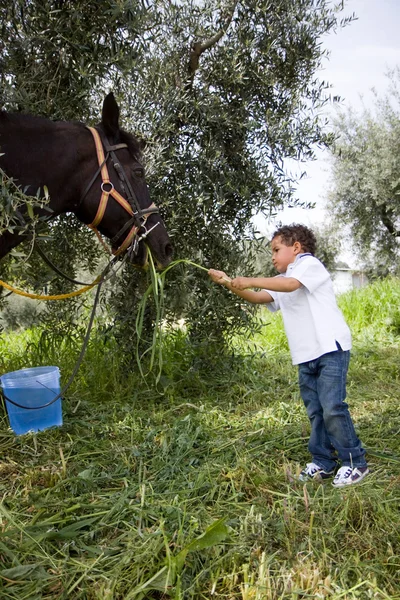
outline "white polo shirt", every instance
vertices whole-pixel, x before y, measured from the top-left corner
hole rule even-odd
[[[273,312],[281,310],[293,364],[295,365],[313,360],[327,353],[337,350],[337,341],[343,350],[351,350],[351,333],[337,304],[330,275],[321,262],[313,256],[305,253],[297,255],[296,260],[288,266],[286,273],[276,277],[293,277],[303,285],[298,289],[292,292],[279,292],[266,290],[273,297],[274,301],[267,304],[268,309]]]

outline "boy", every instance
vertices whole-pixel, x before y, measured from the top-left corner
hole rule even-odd
[[[356,434],[346,401],[346,378],[350,356],[351,340],[350,331],[337,305],[330,276],[321,262],[314,256],[316,241],[313,231],[302,225],[283,226],[274,232],[271,244],[273,265],[281,275],[270,278],[235,277],[232,281],[224,272],[211,269],[208,274],[214,282],[224,286],[240,297],[252,303],[266,304],[272,312],[281,310],[293,364],[298,366],[300,391],[311,425],[309,448],[312,458],[300,474],[299,479],[303,481],[310,479],[325,479],[333,476],[339,460],[341,464],[333,480],[334,487],[343,487],[360,482],[369,472],[365,457],[365,452]],[[261,288],[257,292],[248,288]]]

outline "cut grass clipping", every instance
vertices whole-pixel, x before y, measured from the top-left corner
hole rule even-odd
[[[181,259],[174,261],[161,273],[157,273],[151,251],[147,247],[148,251],[151,283],[143,295],[138,308],[136,323],[136,359],[142,377],[145,378],[145,374],[142,365],[143,358],[150,353],[149,364],[149,374],[153,369],[158,358],[158,371],[156,379],[157,384],[161,375],[163,362],[162,353],[162,324],[164,312],[164,287],[166,275],[171,269],[179,264],[187,264],[207,272],[210,270],[188,259]],[[155,320],[151,345],[143,352],[140,351],[145,312],[148,300],[152,294],[155,310]]]
[[[348,382],[348,398],[356,426],[367,452],[371,473],[359,486],[335,490],[330,482],[301,484],[295,477],[308,460],[309,421],[298,391],[297,371],[291,364],[281,318],[263,310],[264,326],[245,341],[241,335],[234,339],[237,358],[215,356],[222,368],[188,369],[187,338],[163,327],[163,368],[168,371],[168,387],[145,386],[137,368],[127,370],[123,353],[118,352],[118,340],[109,340],[105,347],[102,331],[89,347],[87,357],[64,404],[64,426],[18,437],[9,428],[5,412],[0,415],[0,600],[307,600],[400,600],[400,435],[399,395],[400,389],[400,280],[392,278],[339,296],[338,302],[351,329],[354,342]],[[4,332],[0,338],[0,356],[3,373],[31,364],[52,364],[56,359],[62,373],[69,372],[76,353],[75,337],[41,345],[42,329]]]

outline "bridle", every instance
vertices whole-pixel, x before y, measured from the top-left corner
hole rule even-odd
[[[158,207],[153,203],[145,209],[141,209],[135,193],[128,179],[122,166],[118,161],[115,150],[129,147],[124,143],[111,146],[106,138],[102,139],[98,130],[92,127],[87,127],[92,134],[94,139],[99,167],[86,188],[80,200],[81,204],[100,173],[102,181],[101,186],[101,197],[95,218],[88,226],[98,234],[97,228],[103,218],[110,196],[122,206],[132,217],[127,222],[111,240],[111,246],[127,231],[128,232],[123,242],[113,253],[116,257],[127,250],[130,254],[135,255],[138,249],[139,242],[143,239],[160,223],[158,221],[151,229],[146,229],[146,222],[149,215],[159,212]],[[107,166],[107,162],[110,157],[114,168],[120,180],[120,184],[126,199],[116,190],[110,179]],[[143,231],[142,235],[138,236],[139,231]]]

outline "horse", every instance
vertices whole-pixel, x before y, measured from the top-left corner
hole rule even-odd
[[[141,145],[133,135],[119,128],[120,110],[112,92],[103,101],[101,122],[96,127],[87,127],[82,123],[67,121],[53,121],[43,117],[0,111],[0,169],[27,194],[41,197],[50,196],[49,204],[43,209],[35,209],[35,214],[43,218],[47,213],[52,219],[64,213],[72,212],[82,222],[111,240],[111,248],[114,255],[121,256],[128,252],[128,257],[134,265],[142,267],[147,263],[147,250],[144,239],[151,250],[156,265],[160,268],[166,267],[172,259],[172,245],[158,209],[151,201],[141,161]],[[0,238],[0,259],[26,238],[17,232],[4,231]],[[20,220],[25,223],[26,215],[20,215]]]

